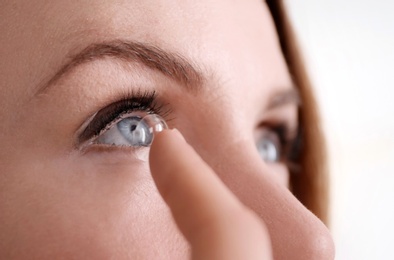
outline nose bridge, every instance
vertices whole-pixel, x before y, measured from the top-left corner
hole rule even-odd
[[[270,177],[269,168],[261,159],[258,154],[252,140],[245,139],[236,141],[229,134],[225,134],[221,137],[217,137],[209,142],[210,149],[204,149],[201,155],[215,171],[226,185],[243,203],[261,217],[268,227],[272,243],[275,259],[333,259],[334,250],[332,241],[328,230],[321,221],[301,204],[291,193],[287,188],[280,185]]]

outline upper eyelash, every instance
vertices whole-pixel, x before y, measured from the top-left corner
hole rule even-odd
[[[295,168],[299,165],[300,154],[302,150],[302,132],[299,126],[294,133],[290,132],[289,127],[284,123],[277,123],[279,124],[272,123],[268,123],[264,125],[268,128],[278,136],[282,147],[281,154],[281,158],[282,162],[286,164],[290,168]]]
[[[96,113],[94,117],[79,136],[78,141],[79,145],[98,136],[115,122],[120,119],[126,114],[138,111],[142,111],[149,114],[154,113],[166,118],[171,111],[169,108],[157,102],[157,95],[155,91],[138,91],[140,90],[127,93],[119,100],[110,104]],[[267,123],[265,126],[278,135],[283,148],[281,156],[283,161],[289,168],[298,169],[299,167],[299,160],[302,149],[302,134],[301,129],[297,129],[296,134],[289,133],[288,126],[284,123],[277,124]],[[168,121],[172,119],[165,119]]]
[[[296,174],[302,172],[302,165],[301,161],[302,157],[302,152],[304,148],[304,144],[303,131],[301,127],[298,127],[296,135],[292,139],[289,144],[286,153],[286,160],[285,162],[291,173]]]
[[[302,131],[300,127],[298,127],[295,133],[290,135],[289,130],[286,125],[278,125],[280,126],[273,127],[273,131],[277,133],[279,137],[281,144],[283,148],[281,156],[283,161],[287,166],[289,168],[290,172],[295,173],[299,172],[301,166],[300,161],[301,152],[303,147]]]
[[[98,136],[114,122],[122,118],[126,114],[138,111],[142,111],[151,114],[153,113],[158,114],[163,117],[166,117],[168,113],[170,113],[169,109],[164,110],[164,105],[160,105],[157,101],[157,96],[155,91],[138,91],[129,93],[119,100],[114,102],[102,109],[98,112],[79,136],[78,141],[80,144],[97,136]]]

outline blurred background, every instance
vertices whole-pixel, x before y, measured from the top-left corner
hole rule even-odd
[[[331,173],[332,179],[331,226],[337,249],[337,260],[368,259],[394,259],[394,0],[286,0],[286,4],[305,56],[306,64],[317,92],[329,145]]]

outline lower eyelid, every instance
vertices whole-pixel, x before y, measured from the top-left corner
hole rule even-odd
[[[279,183],[284,186],[288,188],[290,188],[290,173],[289,169],[285,164],[281,163],[274,163],[269,166],[273,174],[272,174],[274,179]]]
[[[93,155],[91,154],[99,155],[102,159],[106,157],[110,157],[120,162],[125,161],[147,162],[149,154],[149,147],[144,147],[124,146],[120,146],[105,144],[92,144],[80,150],[81,155]],[[110,162],[113,163],[115,162]]]

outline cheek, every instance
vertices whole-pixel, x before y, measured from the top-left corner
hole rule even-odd
[[[23,165],[9,170],[1,182],[4,186],[1,192],[0,213],[0,240],[5,242],[0,245],[0,258],[20,257],[55,258],[59,257],[88,259],[131,258],[154,259],[156,253],[164,250],[175,259],[187,253],[186,243],[178,232],[171,218],[169,211],[157,192],[146,164],[127,163],[109,164],[104,163],[110,156],[101,156],[103,160],[98,161],[100,156],[90,158],[86,155],[81,157],[51,158],[47,161],[27,159]]]

